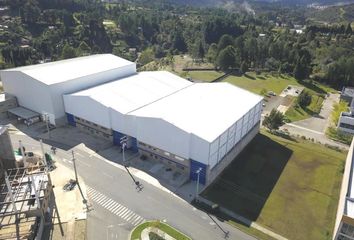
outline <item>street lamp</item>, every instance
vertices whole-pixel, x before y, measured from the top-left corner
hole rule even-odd
[[[125,149],[127,144],[127,140],[128,140],[127,136],[124,136],[120,138],[120,143],[122,148],[123,158],[123,165],[126,166],[125,155]]]
[[[198,199],[199,191],[199,185],[200,173],[202,170],[201,166],[196,172],[197,176],[197,180],[196,191],[196,201]]]
[[[120,143],[122,147],[123,159],[123,165],[132,179],[136,186],[136,189],[139,191],[143,190],[142,189],[142,184],[140,184],[140,182],[135,180],[135,179],[131,173],[130,172],[128,168],[128,164],[125,159],[125,149],[127,144],[128,138],[127,136],[122,136],[124,137],[120,138]]]
[[[49,120],[49,114],[48,113],[44,113],[43,115],[43,119],[46,123],[47,130],[48,134],[48,138],[50,138],[51,137],[50,132],[49,124],[50,120],[49,122],[50,118]]]

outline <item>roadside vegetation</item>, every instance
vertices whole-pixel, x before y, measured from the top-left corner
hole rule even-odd
[[[337,129],[338,124],[340,116],[341,113],[344,112],[348,111],[348,103],[345,101],[341,101],[338,103],[334,104],[332,113],[331,114],[331,125],[327,128],[326,133],[327,136],[331,139],[341,142],[345,144],[350,145],[353,136],[349,134],[347,134]]]
[[[332,235],[342,176],[342,166],[347,154],[340,150],[334,150],[312,142],[287,136],[288,139],[273,135],[265,131],[261,131],[221,175],[217,180],[201,194],[208,199],[235,212],[236,213],[269,229],[287,238],[296,240],[309,239],[330,239]],[[257,231],[251,232],[257,235]],[[248,230],[244,225],[243,229]]]
[[[159,221],[149,221],[139,225],[135,228],[132,231],[130,239],[133,240],[138,240],[136,239],[142,240],[141,235],[142,231],[147,228],[150,227],[156,228],[161,230],[177,240],[190,240],[192,239],[188,237],[172,227],[166,224]],[[154,235],[156,237],[157,234],[151,234]],[[155,239],[159,239],[161,238],[157,238]]]
[[[291,106],[287,111],[285,115],[287,120],[291,122],[296,121],[302,120],[318,114],[320,113],[324,99],[324,96],[318,94],[308,93],[310,97],[309,102],[305,104],[301,105],[298,100],[300,99],[298,98],[293,100],[293,102]]]

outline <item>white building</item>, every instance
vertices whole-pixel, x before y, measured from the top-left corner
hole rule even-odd
[[[87,57],[2,71],[1,76],[4,82],[5,91],[17,97],[19,105],[39,113],[50,113],[53,124],[66,115],[68,124],[88,131],[93,134],[110,140],[115,144],[120,144],[121,137],[128,136],[128,147],[135,151],[139,151],[144,156],[165,164],[179,171],[189,175],[192,180],[197,178],[197,170],[201,168],[200,175],[200,183],[207,185],[235,158],[254,136],[258,133],[262,107],[262,97],[227,83],[193,83],[167,72],[146,72],[136,73],[135,64],[111,55],[97,55]]]
[[[68,93],[74,92],[136,73],[136,64],[110,54],[101,54],[54,62],[9,69],[0,71],[1,78],[5,92],[16,97],[20,106],[41,114],[46,113],[49,115],[51,123],[55,124],[65,117],[65,113],[62,95]]]
[[[82,91],[70,94],[64,95],[64,103],[68,117],[68,121],[71,125],[80,127],[112,140],[115,144],[119,144],[121,136],[128,136],[130,140],[129,147],[147,156],[170,165],[174,168],[189,174],[192,179],[196,178],[195,171],[202,167],[201,183],[208,184],[224,169],[258,132],[262,106],[262,97],[236,87],[228,83],[192,83],[167,72],[143,72],[134,75]]]
[[[347,157],[345,165],[344,171],[341,188],[337,210],[335,225],[333,235],[333,240],[354,240],[354,180],[353,173],[354,175],[353,154],[354,142],[352,141]]]

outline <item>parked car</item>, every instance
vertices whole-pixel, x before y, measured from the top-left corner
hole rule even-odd
[[[74,189],[77,184],[77,182],[75,180],[71,179],[70,179],[68,183],[64,185],[63,190],[66,191],[70,191]]]
[[[270,91],[269,90],[268,95],[272,96],[276,96],[276,93],[272,92],[274,91]]]

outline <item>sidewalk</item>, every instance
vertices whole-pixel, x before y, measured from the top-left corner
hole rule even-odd
[[[83,220],[85,222],[87,218],[87,214],[86,205],[82,203],[82,198],[78,186],[77,186],[71,191],[65,192],[62,187],[71,179],[75,179],[74,171],[57,162],[55,164],[57,168],[50,173],[53,185],[55,186],[53,190],[54,190],[55,197],[61,223],[65,226],[64,229],[64,237],[58,238],[56,239],[63,239],[67,240],[76,239],[82,240],[86,238],[85,236],[86,234],[79,234],[82,236],[78,237],[78,233],[85,231],[84,232],[86,233],[86,224],[77,224],[77,221]],[[79,177],[80,186],[84,194],[85,198],[87,198],[85,182]],[[56,216],[54,224],[59,224],[58,218]]]

